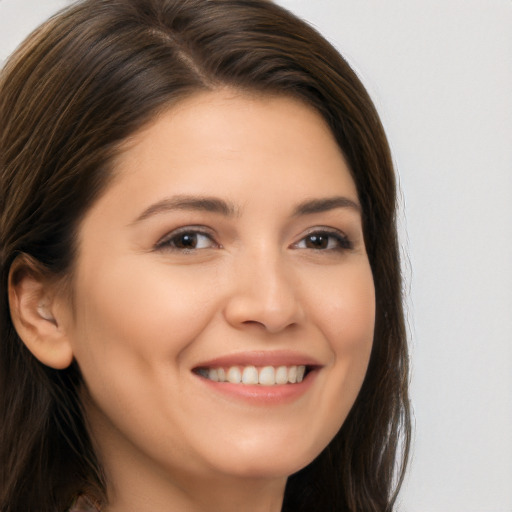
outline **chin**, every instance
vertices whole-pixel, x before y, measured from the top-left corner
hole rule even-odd
[[[234,447],[229,449],[229,455],[223,457],[219,465],[222,472],[229,473],[240,478],[253,479],[269,479],[286,478],[300,470],[306,466],[316,458],[323,449],[325,445],[312,447],[311,449],[305,450],[303,445],[297,444],[295,446],[291,443],[280,443],[279,447],[271,447],[267,444],[266,448],[260,448],[251,450]]]

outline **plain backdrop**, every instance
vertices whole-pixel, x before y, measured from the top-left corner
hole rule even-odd
[[[375,101],[388,134],[401,184],[402,210],[400,215],[412,366],[411,389],[415,423],[414,446],[408,478],[401,493],[399,510],[403,512],[512,512],[512,0],[281,0],[277,2],[308,20],[337,47],[357,71]],[[0,0],[0,63],[34,27],[59,8],[70,3],[66,0]]]

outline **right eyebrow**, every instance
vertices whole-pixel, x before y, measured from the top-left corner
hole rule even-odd
[[[308,200],[298,205],[295,209],[293,215],[296,216],[307,215],[329,211],[338,208],[348,208],[353,210],[360,214],[361,214],[361,206],[353,200],[343,196],[335,196],[331,197]]]
[[[131,223],[135,224],[155,215],[177,210],[190,210],[211,212],[220,214],[229,217],[233,217],[238,215],[238,210],[234,205],[216,197],[200,196],[179,195],[168,198],[165,198],[151,205],[147,208]]]

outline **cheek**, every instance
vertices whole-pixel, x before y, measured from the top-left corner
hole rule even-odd
[[[333,352],[336,358],[350,356],[363,359],[369,356],[373,339],[375,320],[375,292],[372,273],[368,262],[362,262],[357,265],[341,269],[339,276],[325,281],[324,292],[315,297],[317,319],[317,324],[321,326],[325,337],[330,343]]]
[[[365,377],[373,343],[375,320],[375,293],[373,279],[369,263],[352,267],[349,271],[340,273],[339,278],[330,282],[325,281],[325,292],[315,297],[316,324],[321,327],[324,337],[329,344],[331,356],[323,384],[323,392],[318,398],[318,406],[325,414],[317,416],[319,422],[327,420],[323,427],[319,423],[318,428],[323,428],[326,435],[325,440],[326,444],[337,432],[345,420],[356,399]],[[334,287],[333,282],[341,284]]]
[[[174,437],[183,435],[181,415],[174,412],[186,410],[187,402],[182,403],[180,396],[187,396],[183,381],[183,362],[188,348],[207,326],[215,312],[215,300],[211,293],[212,280],[193,273],[189,268],[179,272],[164,265],[138,265],[136,273],[134,266],[118,261],[116,266],[94,266],[95,272],[83,271],[78,289],[81,294],[77,297],[76,308],[79,316],[75,325],[74,338],[76,359],[83,375],[87,392],[88,416],[96,435],[108,440],[113,450],[121,449],[116,436],[112,434],[112,424],[143,450],[149,449],[156,460],[163,453],[176,455],[177,449],[171,441]]]
[[[144,268],[139,265],[136,269],[128,261],[109,268],[95,268],[95,272],[84,271],[78,288],[81,292],[77,299],[78,319],[76,325],[75,355],[87,381],[102,380],[104,385],[109,385],[123,375],[136,374],[148,379],[148,384],[157,377],[158,372],[178,364],[182,353],[202,330],[214,314],[211,295],[205,288],[211,289],[212,281],[197,276],[193,277],[190,271],[176,272],[163,265]]]
[[[350,389],[351,394],[357,395],[365,376],[373,344],[375,321],[375,292],[372,274],[368,264],[367,268],[361,268],[359,272],[354,274],[352,283],[347,278],[345,290],[341,295],[337,318],[333,317],[330,323],[333,327],[329,335],[335,357],[335,364],[340,367],[344,385]]]

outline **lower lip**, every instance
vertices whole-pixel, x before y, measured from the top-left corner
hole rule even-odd
[[[302,382],[293,384],[277,385],[270,386],[258,385],[235,384],[227,382],[218,382],[210,380],[199,375],[196,376],[203,383],[213,392],[219,393],[227,397],[257,404],[268,405],[278,405],[290,403],[298,399],[306,393],[313,383],[318,372],[316,369],[307,374]]]

